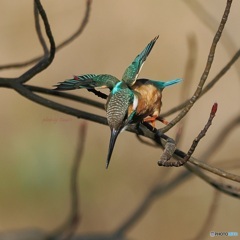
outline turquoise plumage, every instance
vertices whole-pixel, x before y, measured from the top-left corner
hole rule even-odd
[[[115,143],[118,136],[129,124],[143,122],[150,122],[154,127],[156,119],[158,119],[161,110],[162,102],[162,93],[163,89],[169,86],[180,82],[182,79],[179,78],[165,82],[161,81],[156,81],[148,79],[137,79],[143,65],[151,51],[158,38],[158,36],[152,40],[127,68],[124,73],[121,80],[109,74],[88,74],[76,76],[72,79],[69,79],[56,85],[56,90],[88,89],[94,92],[96,88],[108,88],[110,92],[105,106],[106,110],[108,123],[111,131],[106,167],[110,166],[109,165]]]
[[[148,44],[142,52],[138,55],[137,56],[131,64],[125,71],[122,77],[122,81],[124,81],[128,86],[132,86],[135,82],[136,81],[139,74],[143,65],[152,49],[159,36],[157,36]]]

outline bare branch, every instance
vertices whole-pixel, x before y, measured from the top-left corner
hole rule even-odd
[[[208,211],[207,217],[203,224],[203,225],[196,237],[195,236],[194,240],[201,240],[206,238],[205,236],[211,231],[212,225],[213,222],[216,216],[217,211],[219,206],[220,194],[220,192],[215,190],[211,205]]]
[[[183,159],[184,160],[176,161],[169,161],[173,154],[176,148],[175,142],[167,140],[164,151],[158,163],[159,166],[170,167],[179,167],[185,164],[190,158],[194,152],[199,142],[205,135],[212,123],[213,118],[214,118],[217,111],[217,103],[215,103],[212,107],[208,121],[204,128],[194,140],[188,152]]]
[[[190,1],[184,0],[184,1],[190,8],[199,19],[213,32],[215,32],[216,26],[218,25],[218,21],[209,13],[207,11],[202,4],[197,1]],[[228,31],[225,31],[225,32],[221,40],[223,45],[230,57],[232,56],[234,52],[236,52],[238,47],[236,45]],[[239,78],[240,80],[240,62],[237,62],[234,67],[237,72]]]
[[[184,158],[184,162],[183,160],[182,164],[185,164],[190,158],[194,152],[199,142],[205,135],[212,123],[213,118],[214,118],[217,111],[218,105],[216,102],[212,107],[208,121],[204,128],[194,140],[191,147],[190,148],[186,156]]]
[[[114,236],[123,236],[129,229],[133,227],[136,222],[140,220],[143,215],[148,209],[151,205],[153,201],[177,187],[189,178],[191,175],[189,172],[185,171],[178,175],[172,180],[171,181],[166,183],[167,184],[158,184],[151,189],[151,190],[134,212],[135,213],[131,214],[129,218],[118,228],[114,234]],[[162,178],[161,181],[162,183]]]
[[[232,58],[220,71],[203,89],[198,99],[201,97],[211,89],[224,75],[236,62],[239,59],[240,55],[240,48],[234,55]],[[160,115],[160,117],[164,118],[170,115],[175,113],[175,112],[179,111],[185,107],[186,107],[190,100],[191,99],[189,99],[184,102],[166,112]]]
[[[21,84],[26,82],[45,69],[50,65],[54,58],[55,54],[55,44],[53,36],[51,30],[48,20],[47,16],[44,9],[43,8],[41,3],[40,0],[35,0],[35,5],[43,21],[45,29],[46,34],[48,38],[50,45],[50,50],[48,55],[44,56],[43,57],[39,62],[27,71],[25,72],[19,77],[15,80],[14,81]]]
[[[194,173],[195,175],[199,177],[207,183],[211,185],[211,186],[224,193],[231,196],[238,198],[240,198],[240,188],[237,188],[231,185],[222,183],[219,181],[215,180],[201,171],[200,168],[193,166],[188,163],[187,162],[184,166],[190,171]]]
[[[181,100],[180,102],[184,101],[186,97],[188,97],[190,94],[191,80],[193,79],[193,75],[196,67],[197,51],[197,43],[195,35],[191,35],[187,37],[188,47],[188,56],[184,72],[183,79],[184,79],[183,83],[181,87],[181,92],[180,94]],[[186,118],[183,118],[181,122],[179,123],[176,136],[175,141],[178,146],[180,145],[181,137],[184,135],[186,122]]]
[[[90,13],[92,0],[86,0],[86,8],[83,20],[82,20],[80,25],[78,29],[69,37],[62,42],[57,46],[56,47],[56,51],[64,47],[81,35],[81,34],[85,28],[89,20]],[[42,56],[39,56],[24,62],[18,63],[14,63],[0,66],[0,70],[14,68],[19,68],[28,66],[37,62],[41,60]],[[37,32],[39,37],[39,29]],[[35,23],[37,22],[35,17]],[[36,15],[35,16],[36,18]],[[41,40],[40,41],[41,43]]]
[[[240,115],[237,116],[228,122],[226,126],[222,128],[222,129],[219,134],[218,134],[213,142],[204,152],[201,157],[203,159],[208,159],[215,153],[217,149],[219,149],[229,135],[240,123]]]
[[[65,224],[64,225],[60,227],[52,233],[51,233],[47,239],[56,239],[60,240],[67,239],[65,240],[72,239],[73,235],[77,228],[80,221],[80,215],[79,194],[79,188],[78,183],[79,171],[80,165],[84,150],[86,139],[86,130],[87,124],[88,123],[84,122],[80,125],[79,138],[79,142],[78,142],[76,154],[74,159],[71,171],[70,191],[71,201],[71,205],[70,212]]]
[[[216,48],[219,40],[220,40],[222,32],[227,21],[231,6],[232,2],[232,0],[228,0],[226,6],[225,10],[223,15],[218,29],[214,37],[210,50],[207,61],[206,66],[200,79],[200,81],[195,92],[191,98],[188,104],[181,112],[178,116],[171,121],[168,125],[161,129],[161,133],[162,131],[164,133],[170,129],[185,116],[192,107],[196,101],[199,97],[202,91],[202,89],[208,77],[214,58]]]
[[[36,2],[34,2],[34,12],[35,26],[36,32],[40,43],[43,49],[44,55],[45,56],[47,56],[49,53],[47,45],[44,38],[42,34],[41,28],[39,20],[39,14],[38,9],[36,5]]]
[[[230,173],[218,168],[210,166],[210,165],[203,162],[192,157],[189,159],[189,163],[190,162],[195,165],[210,172],[220,176],[227,179],[237,182],[239,182],[240,184],[240,176]]]

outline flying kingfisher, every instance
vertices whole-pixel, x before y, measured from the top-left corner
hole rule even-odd
[[[165,122],[159,118],[162,104],[162,90],[166,87],[180,82],[182,79],[176,79],[164,82],[162,81],[156,81],[148,79],[137,79],[140,71],[149,54],[158,38],[158,36],[152,40],[127,68],[124,73],[121,81],[117,78],[108,74],[87,74],[73,77],[73,79],[69,79],[56,85],[55,90],[66,90],[81,89],[83,88],[88,89],[109,88],[110,92],[105,106],[107,115],[107,120],[111,130],[111,134],[108,153],[106,165],[106,168],[108,168],[115,143],[118,136],[129,124],[144,122],[150,122],[154,127],[156,119]]]

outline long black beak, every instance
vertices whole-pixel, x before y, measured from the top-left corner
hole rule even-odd
[[[109,144],[109,148],[108,153],[106,164],[106,169],[108,168],[111,158],[112,154],[115,144],[117,138],[120,132],[119,130],[112,129],[111,132],[110,140]]]

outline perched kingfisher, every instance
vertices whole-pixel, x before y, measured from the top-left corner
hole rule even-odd
[[[134,60],[124,73],[121,81],[112,75],[106,74],[88,74],[76,76],[72,79],[69,79],[56,85],[55,90],[69,90],[87,88],[85,89],[109,88],[110,92],[105,106],[107,115],[107,120],[111,130],[111,134],[107,159],[106,168],[108,168],[115,143],[118,136],[130,123],[150,122],[154,127],[156,119],[162,121],[162,120],[158,118],[160,114],[162,103],[162,90],[166,87],[180,82],[183,79],[176,79],[165,82],[146,79],[137,79],[137,78],[142,67],[158,38],[157,35]]]

